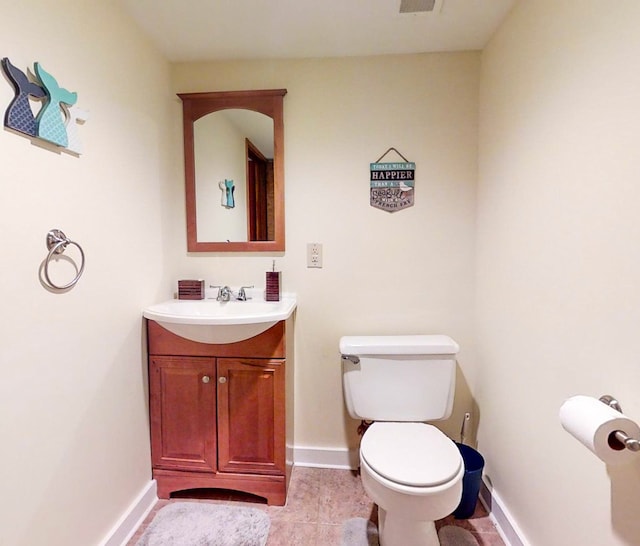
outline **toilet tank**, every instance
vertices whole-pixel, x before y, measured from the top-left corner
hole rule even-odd
[[[346,406],[349,413],[353,418],[377,421],[419,422],[446,419],[451,415],[454,400],[456,363],[455,356],[459,350],[458,344],[446,335],[408,335],[404,336],[348,336],[340,338],[340,350],[342,357],[343,388]]]

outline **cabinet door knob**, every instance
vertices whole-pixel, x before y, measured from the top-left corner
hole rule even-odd
[[[206,384],[207,383],[209,383],[210,379],[210,377],[206,375],[205,374],[202,378],[202,382]]]
[[[222,376],[219,379],[219,383],[223,384],[226,383],[227,379],[226,377]]]

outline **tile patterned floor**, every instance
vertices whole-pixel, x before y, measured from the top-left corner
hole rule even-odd
[[[343,522],[349,518],[358,517],[370,518],[377,525],[377,508],[367,497],[362,487],[360,478],[350,471],[327,469],[295,467],[293,473],[286,507],[264,505],[261,499],[242,494],[229,492],[201,492],[196,500],[193,496],[187,497],[198,502],[241,503],[265,510],[271,518],[271,527],[267,546],[340,546]],[[438,528],[444,525],[457,525],[469,530],[481,546],[505,546],[483,506],[479,503],[474,514],[469,520],[455,520],[451,515],[435,524]],[[188,498],[173,498],[169,500],[160,500],[126,546],[134,546],[159,509],[171,502],[184,502]]]

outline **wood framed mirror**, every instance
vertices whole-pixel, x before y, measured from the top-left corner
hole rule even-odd
[[[283,101],[286,89],[268,90],[190,93],[178,93],[183,105],[183,122],[188,252],[225,252],[285,251],[284,220],[284,144]]]

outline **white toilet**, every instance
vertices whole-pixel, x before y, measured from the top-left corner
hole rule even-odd
[[[380,546],[439,546],[434,521],[452,513],[460,503],[464,470],[463,460],[455,443],[435,427],[423,422],[449,418],[452,410],[455,387],[455,357],[460,347],[447,335],[414,335],[408,336],[347,336],[340,339],[345,401],[349,414],[356,419],[375,421],[363,435],[360,448],[361,477],[365,491],[378,506]]]

